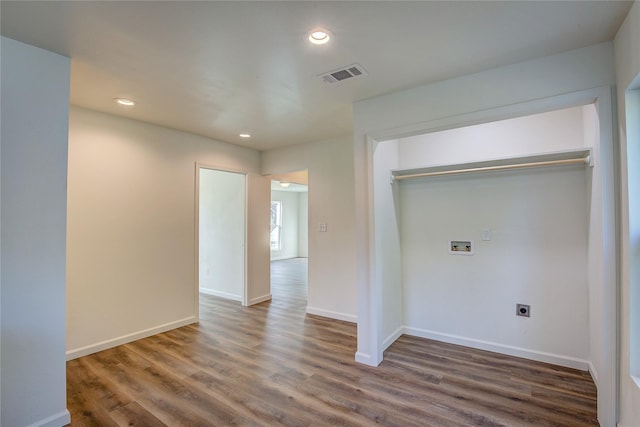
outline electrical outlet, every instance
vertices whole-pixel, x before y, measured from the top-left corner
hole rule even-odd
[[[327,224],[325,223],[320,223],[319,227],[319,231],[322,232],[327,232]]]
[[[516,307],[516,315],[519,316],[526,317],[530,317],[530,307],[529,305],[521,304],[517,304]]]

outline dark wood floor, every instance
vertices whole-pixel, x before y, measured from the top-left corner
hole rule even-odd
[[[425,426],[596,426],[596,390],[588,373],[404,335],[386,351],[383,363],[377,368],[355,364],[356,328],[354,324],[306,315],[306,259],[272,263],[272,300],[247,309],[232,301],[201,295],[201,323],[175,330],[68,362],[67,369],[68,407],[72,416],[72,426],[221,426],[240,425],[263,426],[277,425],[304,426],[352,425]]]

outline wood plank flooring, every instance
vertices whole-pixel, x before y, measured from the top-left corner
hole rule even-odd
[[[200,324],[188,326],[68,362],[67,367],[68,406],[74,426],[361,426],[596,426],[596,390],[589,373],[404,335],[386,351],[384,362],[377,368],[355,364],[356,328],[354,324],[306,315],[306,259],[272,262],[272,301],[247,308],[228,300],[201,295]]]

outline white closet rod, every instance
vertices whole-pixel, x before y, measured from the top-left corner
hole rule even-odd
[[[532,162],[528,163],[480,167],[466,169],[450,170],[402,175],[393,176],[395,180],[401,180],[413,178],[447,175],[468,173],[490,171],[494,171],[518,169],[526,168],[541,167],[561,165],[584,164],[588,164],[590,161],[589,156],[585,158]]]

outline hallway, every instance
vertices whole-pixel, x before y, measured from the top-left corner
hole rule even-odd
[[[294,258],[285,260],[271,261],[271,281],[272,305],[297,311],[303,314],[306,309],[308,294],[308,258]]]

